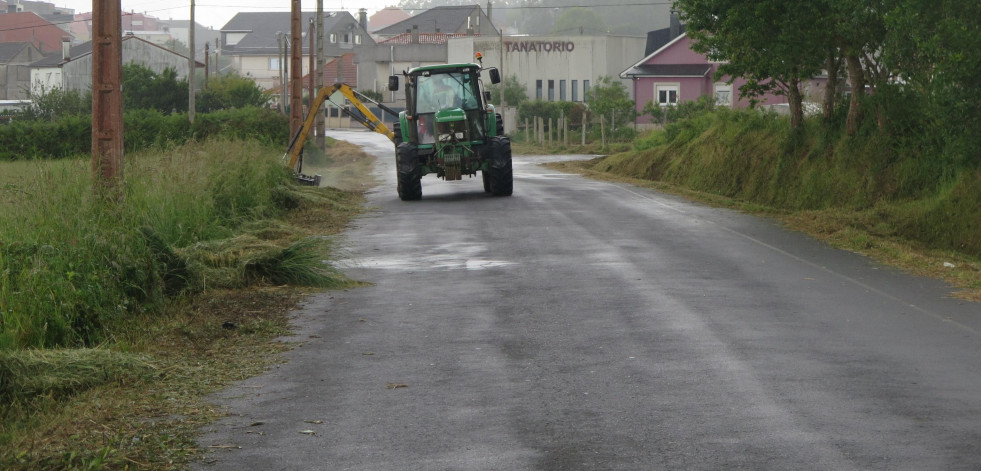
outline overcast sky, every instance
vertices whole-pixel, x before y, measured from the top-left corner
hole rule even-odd
[[[290,11],[291,2],[287,0],[195,0],[195,19],[197,23],[219,29],[238,12],[257,11]],[[139,12],[162,19],[186,20],[190,18],[190,0],[121,0],[123,11]],[[394,6],[399,0],[323,0],[325,11],[347,10],[356,16],[358,8],[368,8],[369,15],[386,6]],[[76,13],[92,12],[93,0],[45,0],[58,6],[75,9]],[[303,11],[315,11],[317,4],[316,0],[302,0]]]

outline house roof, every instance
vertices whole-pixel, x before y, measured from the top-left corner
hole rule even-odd
[[[242,12],[237,14],[221,28],[222,33],[237,32],[248,32],[236,45],[222,45],[223,50],[232,51],[238,55],[277,55],[280,49],[276,35],[277,32],[289,33],[290,29],[291,17],[291,12]],[[324,31],[330,32],[346,24],[351,25],[363,34],[362,44],[372,44],[371,38],[360,26],[352,15],[345,11],[329,12],[330,16],[324,15]],[[307,33],[309,21],[316,18],[316,12],[303,12],[301,21],[304,37]],[[308,49],[308,41],[304,39],[302,46]]]
[[[25,42],[11,42],[9,43],[0,43],[0,64],[4,64],[8,63],[19,55],[23,49],[31,43]]]
[[[634,66],[620,74],[624,76],[678,77],[702,77],[708,74],[713,67],[709,64],[657,64],[651,65],[644,65]]]
[[[57,26],[45,20],[33,12],[20,12],[0,14],[0,43],[13,42],[31,42],[45,53],[49,52],[60,51],[62,46],[62,38],[68,34]]]
[[[444,6],[436,7],[374,32],[380,35],[397,35],[405,32],[414,26],[418,26],[419,32],[423,33],[448,32],[458,32],[466,30],[467,20],[477,9],[496,33],[497,31],[483,12],[479,5],[465,5],[463,6]]]
[[[43,59],[36,62],[32,63],[32,67],[56,67],[61,65],[65,62],[62,57],[62,52],[50,54]],[[69,51],[69,61],[75,60],[92,53],[92,41],[88,41],[76,46],[72,46]],[[131,35],[122,37],[122,41],[139,41],[181,57],[186,59],[188,57],[139,37]],[[196,67],[203,68],[204,64],[199,61],[195,61]]]
[[[642,70],[641,68],[656,55],[668,48],[675,43],[686,37],[686,33],[682,33],[677,36],[650,53],[626,70],[620,73],[620,78],[628,78],[629,76],[640,75],[647,75],[649,74],[638,73]],[[700,66],[703,64],[695,64]]]
[[[402,21],[411,17],[411,16],[403,10],[397,7],[387,7],[381,10],[380,10],[368,18],[369,31],[373,33],[379,30]]]
[[[647,33],[647,41],[645,49],[645,56],[648,56],[657,51],[672,41],[671,32],[669,27],[657,30],[651,31]],[[686,33],[686,25],[681,23],[679,30],[680,35]]]

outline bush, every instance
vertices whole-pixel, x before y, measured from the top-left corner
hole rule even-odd
[[[248,108],[197,114],[194,126],[189,125],[186,114],[167,114],[151,109],[125,111],[124,116],[124,152],[133,152],[155,147],[168,147],[188,142],[191,138],[204,139],[221,136],[244,139],[253,139],[268,145],[285,146],[288,140],[289,128],[288,118],[267,108]],[[0,126],[0,161],[67,158],[91,153],[91,116],[80,115],[64,117],[53,121],[37,121],[13,120],[10,124]]]

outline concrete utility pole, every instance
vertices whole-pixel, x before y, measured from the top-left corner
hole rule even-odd
[[[291,83],[291,111],[290,115],[291,131],[291,135],[295,135],[298,131],[302,122],[302,49],[301,0],[291,0],[291,59],[290,63]]]
[[[195,0],[190,0],[189,40],[190,44],[188,82],[189,86],[188,107],[188,118],[190,123],[194,124],[195,114],[195,77],[196,73],[195,46]]]
[[[315,77],[315,93],[319,94],[320,89],[324,86],[324,73],[323,69],[325,62],[324,39],[323,4],[323,0],[317,0],[317,21],[316,28],[317,34],[316,49],[316,66],[315,71],[311,70],[312,77]],[[318,112],[316,116],[316,145],[322,152],[325,148],[325,118],[323,112]]]
[[[92,112],[92,168],[96,183],[96,191],[113,200],[121,201],[124,194],[121,190],[123,179],[123,118],[122,114],[121,6],[121,0],[93,0],[93,25]]]
[[[204,84],[204,88],[208,87],[209,78],[210,74],[210,43],[206,42],[204,48],[205,69]]]

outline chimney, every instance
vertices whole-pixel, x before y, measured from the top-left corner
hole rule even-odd
[[[412,25],[411,35],[413,44],[418,44],[419,42],[419,30],[418,25]]]
[[[65,36],[62,39],[62,57],[63,61],[67,62],[70,58],[70,53],[71,37]]]
[[[670,14],[670,28],[669,32],[670,40],[672,40],[680,35],[680,23],[677,10],[672,10]]]
[[[366,31],[368,30],[368,25],[367,10],[364,8],[360,8],[358,12],[358,21],[362,29]]]

